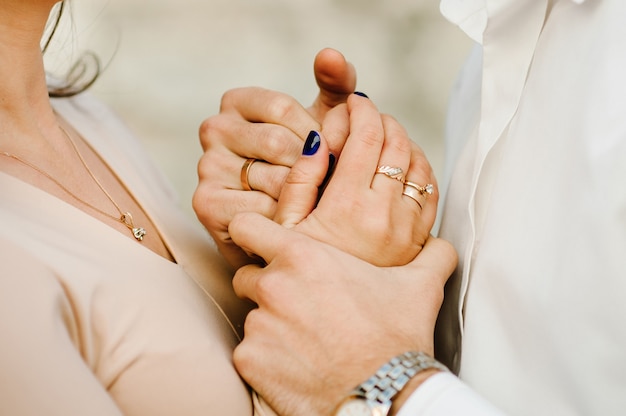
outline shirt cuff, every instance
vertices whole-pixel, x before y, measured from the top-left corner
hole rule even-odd
[[[457,415],[470,416],[474,415],[487,416],[505,415],[471,389],[457,377],[450,373],[441,372],[430,377],[419,386],[406,401],[396,416],[414,416],[418,415],[429,416],[446,416]]]

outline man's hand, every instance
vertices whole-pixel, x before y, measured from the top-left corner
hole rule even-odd
[[[257,214],[248,213],[237,216],[231,223],[230,232],[235,242],[248,251],[260,255],[267,263],[266,268],[255,265],[244,266],[236,273],[233,283],[236,293],[255,302],[259,307],[249,313],[245,325],[245,337],[234,353],[235,366],[244,379],[282,415],[329,415],[350,390],[366,379],[391,357],[409,350],[417,350],[432,354],[434,325],[443,297],[443,286],[456,265],[456,255],[450,244],[442,240],[430,238],[417,258],[406,266],[390,268],[379,268],[328,245],[281,226]]]

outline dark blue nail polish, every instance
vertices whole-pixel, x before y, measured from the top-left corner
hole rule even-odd
[[[321,138],[319,134],[315,131],[311,131],[308,136],[305,142],[303,149],[302,154],[306,156],[311,156],[315,154],[319,148],[321,143]]]
[[[317,202],[319,202],[319,200],[324,192],[330,180],[333,175],[335,168],[336,161],[336,157],[331,153],[329,153],[329,160],[327,172],[324,179],[318,189],[318,193]]]
[[[354,94],[355,94],[362,97],[367,98],[369,98],[365,93],[357,91],[355,91]]]
[[[330,179],[332,175],[334,172],[336,158],[333,153],[329,153],[329,160],[327,172],[321,186],[321,188],[325,187],[327,183]]]

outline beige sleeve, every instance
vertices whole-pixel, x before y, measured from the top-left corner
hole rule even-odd
[[[82,415],[121,415],[121,412],[84,362],[74,342],[77,329],[75,318],[62,286],[52,271],[40,263],[28,253],[0,239],[0,414],[28,416],[33,415],[63,416]]]

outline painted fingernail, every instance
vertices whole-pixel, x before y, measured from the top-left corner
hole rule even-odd
[[[321,139],[319,134],[315,131],[311,131],[308,136],[305,142],[303,149],[302,154],[306,156],[311,156],[315,154],[319,148],[321,143]]]
[[[336,158],[333,153],[329,153],[329,158],[328,169],[324,179],[323,180],[322,184],[320,185],[318,189],[318,194],[317,201],[318,203],[327,186],[335,170]]]
[[[355,94],[362,97],[366,98],[370,98],[364,93],[359,91],[355,91],[354,94]]]
[[[328,169],[324,179],[321,187],[325,187],[327,183],[334,172],[336,158],[333,153],[329,153],[329,158]]]

